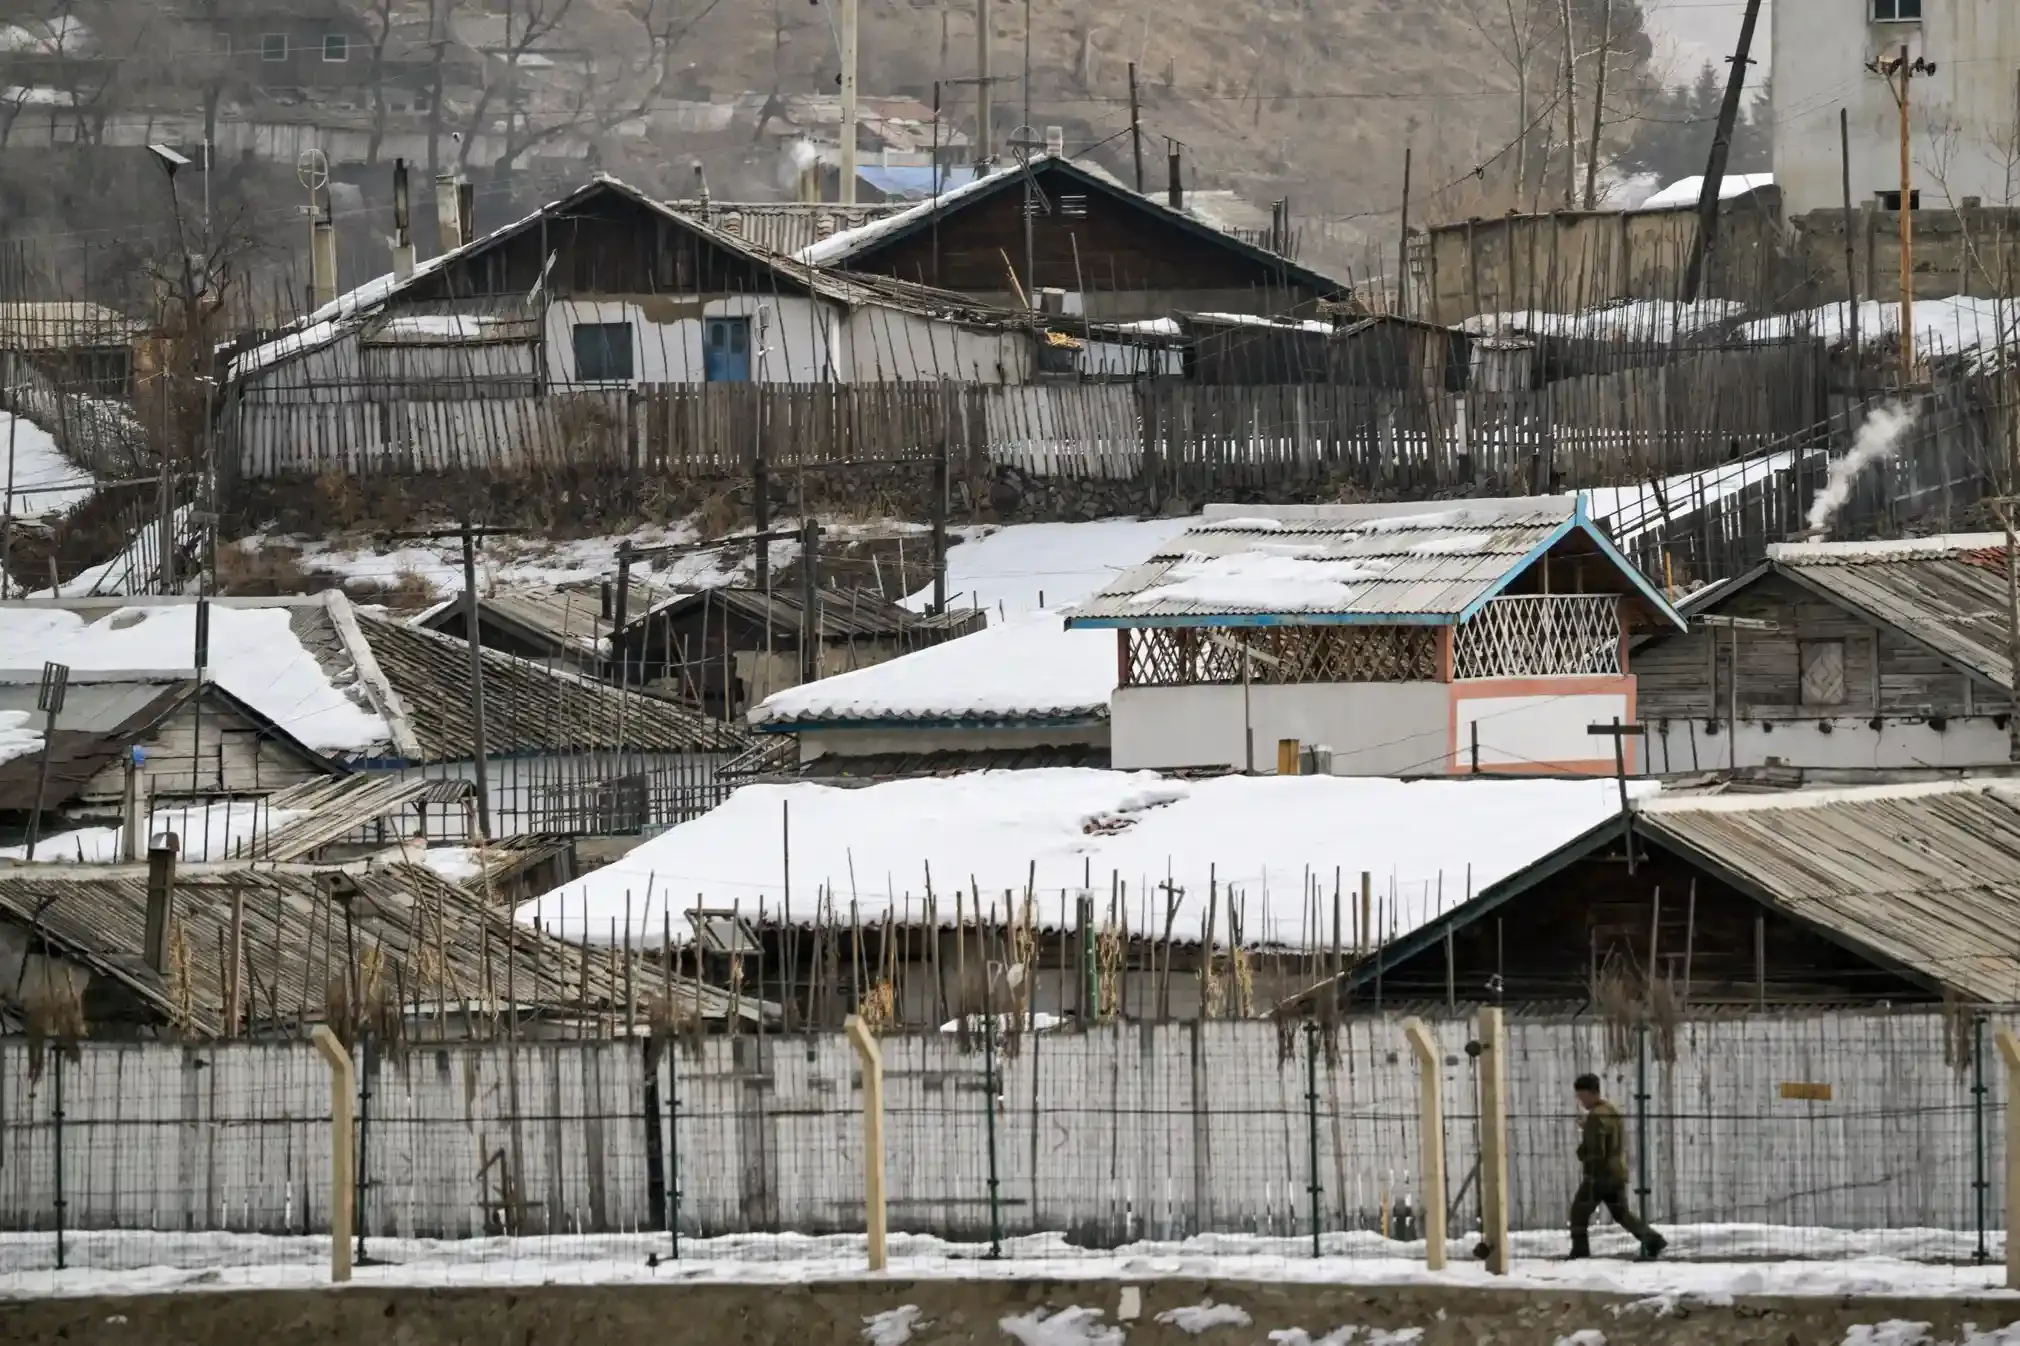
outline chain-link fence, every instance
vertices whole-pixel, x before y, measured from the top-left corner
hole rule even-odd
[[[1189,1257],[1347,1260],[1402,1271],[1424,1259],[1418,1070],[1397,1019],[1336,1023],[1207,1022],[1069,1031],[895,1036],[882,1042],[889,1216],[894,1262]],[[785,1262],[860,1268],[865,1244],[861,1067],[846,1037],[826,1034],[357,1048],[355,1254],[427,1279],[619,1278],[670,1262]],[[1953,1014],[1867,1012],[1725,1018],[1626,1028],[1595,1017],[1510,1020],[1506,1065],[1512,1246],[1517,1260],[1564,1256],[1580,1121],[1571,1083],[1590,1070],[1624,1116],[1633,1204],[1668,1235],[1676,1259],[1924,1263],[1919,1273],[1990,1280],[1974,1267],[2003,1257],[2004,1081],[1989,1022]],[[0,1292],[93,1272],[267,1283],[326,1278],[331,1184],[330,1074],[309,1044],[85,1045],[72,1051],[12,1039],[0,1051]],[[1480,1225],[1480,1108],[1470,1020],[1431,1023],[1443,1055],[1446,1198],[1453,1261],[1469,1262]],[[1600,1257],[1625,1256],[1632,1241],[1607,1224],[1593,1244]]]

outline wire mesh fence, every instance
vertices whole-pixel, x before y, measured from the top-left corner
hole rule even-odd
[[[917,1264],[1205,1255],[1405,1270],[1425,1257],[1418,1069],[1396,1019],[1112,1025],[1083,1031],[910,1035],[883,1040],[888,1209],[894,1261]],[[675,1036],[602,1041],[357,1047],[355,1256],[410,1276],[476,1281],[621,1277],[673,1262],[861,1267],[865,1244],[862,1068],[844,1036]],[[1625,1026],[1594,1017],[1512,1019],[1506,1061],[1512,1251],[1517,1260],[1564,1257],[1580,1121],[1572,1080],[1591,1070],[1626,1123],[1632,1205],[1666,1234],[1673,1258],[1710,1262],[1806,1260],[1862,1268],[1921,1262],[1917,1275],[1987,1280],[2003,1251],[2004,1080],[1985,1020],[1930,1011],[1730,1017]],[[0,1285],[28,1290],[81,1275],[286,1284],[327,1278],[331,1201],[331,1076],[309,1044],[61,1046],[15,1039],[0,1044]],[[1453,1262],[1470,1262],[1481,1225],[1479,1062],[1467,1018],[1430,1024],[1442,1052],[1446,1200]],[[1593,1238],[1600,1258],[1628,1255],[1633,1241],[1606,1225]]]

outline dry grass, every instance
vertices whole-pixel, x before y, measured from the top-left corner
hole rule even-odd
[[[417,613],[433,605],[438,599],[435,589],[427,579],[413,569],[401,569],[390,584],[380,581],[352,581],[345,586],[347,592],[354,600],[381,605],[401,614]]]
[[[306,593],[322,586],[300,565],[301,549],[284,545],[253,545],[241,542],[223,545],[217,549],[216,566],[218,593],[230,596],[265,597]]]

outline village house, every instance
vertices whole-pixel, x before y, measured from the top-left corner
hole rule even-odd
[[[1110,717],[1111,760],[1116,769],[1269,768],[1286,741],[1315,753],[1311,769],[1331,774],[1598,773],[1640,769],[1636,745],[1594,735],[1592,727],[1635,723],[1637,701],[1628,645],[1633,632],[1683,627],[1683,619],[1591,520],[1581,496],[1547,496],[1428,505],[1209,506],[1202,521],[1066,616],[1068,628],[1115,631],[1118,678]]]
[[[526,659],[553,663],[592,676],[604,676],[616,668],[609,644],[617,614],[611,582],[574,581],[562,584],[518,587],[477,597],[479,644]],[[465,596],[459,593],[433,605],[412,619],[413,625],[460,640],[468,638],[468,610]],[[644,612],[670,595],[663,589],[633,582],[630,586],[627,612]]]
[[[1098,321],[1155,320],[1183,311],[1311,315],[1319,301],[1348,299],[1352,287],[1189,215],[1178,187],[1161,203],[1059,155],[1043,155],[1024,165],[1005,166],[902,211],[815,243],[796,254],[802,263],[858,274],[873,274],[954,290],[999,307],[1040,307],[1044,297],[1062,314]]]
[[[342,767],[212,678],[199,678],[192,672],[72,672],[52,733],[39,706],[42,678],[40,668],[0,671],[0,717],[16,722],[7,747],[0,747],[0,814],[11,844],[22,844],[32,816],[41,815],[42,856],[50,856],[47,840],[59,829],[91,823],[117,823],[136,802],[235,794],[260,795],[341,774]]]
[[[431,801],[420,824],[431,839],[461,839],[487,810],[492,835],[541,834],[622,835],[703,813],[727,793],[717,768],[751,747],[751,733],[660,697],[617,687],[566,668],[483,649],[484,796]],[[475,782],[478,778],[475,692],[467,643],[355,609],[339,590],[305,598],[209,600],[206,675],[311,750],[354,770],[425,781]],[[45,659],[100,673],[196,664],[197,602],[186,598],[23,600],[0,606],[0,633],[23,666],[14,678],[38,677]],[[200,762],[213,761],[213,735],[231,732],[231,721],[197,724],[192,716],[192,750]]]
[[[1028,614],[882,663],[775,692],[750,711],[749,723],[762,734],[788,736],[796,744],[798,773],[809,777],[862,779],[1055,766],[1108,767],[1109,701],[1117,683],[1113,647],[1105,633],[1069,630],[1059,613]]]
[[[823,586],[814,592],[811,614],[800,587],[765,588],[718,586],[661,598],[657,603],[630,609],[635,614],[613,638],[620,676],[630,685],[650,687],[725,719],[736,719],[777,690],[865,668],[982,628],[987,615],[967,609],[935,614],[915,612],[868,589]],[[819,654],[808,656],[809,641]]]
[[[225,420],[241,471],[251,477],[392,465],[418,470],[586,458],[596,451],[622,462],[650,460],[691,427],[654,394],[718,384],[1027,383],[1033,366],[1029,319],[956,295],[886,278],[838,276],[785,258],[692,219],[611,178],[601,176],[523,220],[347,293],[232,361]]]
[[[1880,769],[1974,767],[2008,762],[2013,696],[2005,535],[1994,533],[1871,542],[1770,544],[1765,559],[1746,573],[1687,599],[1689,629],[1657,632],[1634,651],[1650,770],[1665,772],[1768,766]]]
[[[1970,780],[1744,794],[1705,793],[1645,796],[1440,915],[1425,918],[1342,975],[1328,992],[1355,1010],[1491,1003],[1533,1009],[1597,1006],[1631,1032],[1636,1012],[1670,1023],[1682,1009],[1905,1005],[1945,1002],[2004,1006],[2020,995],[2020,965],[2009,935],[2020,913],[2020,795],[2010,781]],[[1914,837],[1913,845],[1874,845],[1887,837]]]

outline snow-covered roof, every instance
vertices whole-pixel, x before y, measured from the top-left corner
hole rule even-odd
[[[1697,205],[1703,192],[1705,178],[1700,175],[1684,178],[1650,195],[1635,210],[1662,210]],[[1775,176],[1771,172],[1746,174],[1724,174],[1720,184],[1720,200],[1730,200],[1775,185]]]
[[[1080,602],[1103,589],[1155,548],[1170,541],[1200,520],[1196,516],[1146,519],[1118,518],[1076,523],[1041,523],[975,527],[956,530],[959,541],[947,551],[947,591],[951,607],[979,607],[993,619],[1018,617],[1049,606],[1055,609]],[[929,583],[902,601],[916,611],[925,611],[934,596]]]
[[[214,603],[211,609],[207,674],[225,689],[309,747],[329,754],[356,754],[373,752],[392,739],[388,723],[353,680],[341,687],[298,634],[289,607],[247,608]],[[44,661],[62,662],[77,670],[112,671],[194,668],[197,607],[193,603],[97,605],[95,612],[39,602],[0,605],[0,663],[11,669],[38,671]]]
[[[1923,537],[1862,541],[1769,543],[1765,552],[1769,560],[1791,565],[1843,565],[1913,561],[1945,558],[1961,553],[1998,549],[2003,559],[2006,540],[2003,531],[1965,534],[1942,534]]]
[[[1555,543],[1581,531],[1615,566],[1660,620],[1683,626],[1666,600],[1587,517],[1581,496],[1567,495],[1464,501],[1441,507],[1417,503],[1298,506],[1209,506],[1202,521],[1074,611],[1067,620],[1073,626],[1116,627],[1164,625],[1227,626],[1270,624],[1284,615],[1302,623],[1455,624],[1465,621]]]
[[[19,710],[15,711],[0,711],[0,764],[39,751],[43,741],[43,735],[39,724],[31,722],[31,711]]]
[[[2010,347],[2020,340],[2020,321],[2015,318],[2010,301],[1960,296],[1916,300],[1912,311],[1917,352],[1928,357],[1992,350],[2001,344],[2000,325],[2004,307],[2004,343]],[[1740,341],[1764,343],[1811,337],[1833,346],[1848,342],[1852,329],[1846,304],[1834,303],[1807,310],[1764,318],[1742,325],[1735,334]],[[1862,342],[1881,344],[1880,338],[1899,333],[1901,304],[1870,301],[1861,301],[1855,319]]]
[[[1572,839],[1619,810],[1618,786],[1612,780],[1400,780],[1371,777],[1225,777],[1188,783],[1145,773],[1059,768],[975,773],[843,788],[807,783],[745,786],[719,808],[648,841],[620,860],[520,907],[519,917],[563,930],[604,940],[629,917],[638,936],[658,941],[666,902],[681,910],[696,904],[782,918],[787,884],[782,860],[790,830],[792,919],[810,921],[824,892],[846,922],[852,901],[862,921],[923,921],[929,868],[941,923],[953,922],[952,888],[979,892],[985,904],[1033,892],[1036,917],[1048,928],[1060,926],[1062,893],[1092,889],[1104,924],[1112,885],[1126,885],[1122,914],[1132,932],[1163,932],[1166,898],[1150,890],[1170,880],[1178,897],[1172,928],[1180,938],[1199,939],[1213,892],[1223,921],[1233,906],[1247,941],[1322,948],[1332,941],[1330,900],[1309,916],[1311,881],[1325,893],[1369,870],[1381,899],[1377,928],[1404,933]]]
[[[1058,614],[1038,612],[872,666],[775,693],[750,712],[751,724],[769,728],[803,727],[821,723],[946,722],[998,723],[1016,721],[1105,718],[1118,675],[1114,638],[1104,632],[1068,630]]]
[[[829,266],[841,262],[889,236],[901,232],[941,211],[985,192],[997,182],[1023,172],[1021,165],[1011,164],[994,170],[938,194],[909,208],[834,234],[794,253],[794,260],[812,266]]]

